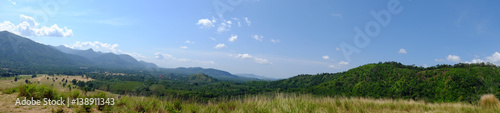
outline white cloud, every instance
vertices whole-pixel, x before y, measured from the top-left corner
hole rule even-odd
[[[232,20],[236,21],[236,22],[238,26],[238,27],[242,27],[241,22],[239,18],[232,18]]]
[[[189,47],[185,46],[180,46],[181,49],[187,49]]]
[[[200,25],[200,28],[209,28],[214,27],[214,26],[213,22],[217,22],[213,19],[213,21],[211,21],[208,19],[202,19],[198,20],[197,26],[198,25]]]
[[[335,50],[340,51],[340,48],[338,47],[335,48],[337,49]]]
[[[118,50],[119,45],[117,44],[113,44],[105,43],[97,41],[91,42],[82,42],[78,41],[74,44],[69,46],[67,45],[64,46],[74,49],[83,50],[92,48],[93,50],[97,51],[106,52],[110,52],[118,54],[123,54],[123,53],[119,48]]]
[[[219,44],[214,47],[215,48],[217,49],[226,48],[226,45],[224,44]]]
[[[425,68],[430,67],[426,64],[423,64],[422,68],[423,67]]]
[[[235,24],[239,27],[242,27],[242,24],[246,23],[249,27],[251,24],[250,19],[249,21],[247,17],[241,18],[231,18],[227,20],[223,18],[217,19],[214,17],[213,16],[211,20],[207,19],[209,18],[203,19],[199,19],[197,25],[201,26],[199,27],[202,28],[206,28],[208,29],[213,27],[217,28],[216,31],[216,33],[221,33],[226,31],[230,31],[233,25],[234,24]],[[244,20],[244,22],[242,21]]]
[[[258,58],[254,58],[254,61],[260,64],[269,64],[269,61],[266,59]]]
[[[486,62],[484,60],[480,59],[476,59],[478,58],[474,59],[471,61],[467,61],[464,63],[477,63]]]
[[[14,24],[9,21],[5,21],[2,23],[0,23],[0,31],[5,31],[3,30],[11,31],[11,32],[16,29],[16,25]]]
[[[238,36],[236,35],[231,35],[231,36],[228,40],[228,41],[233,42],[237,40]]]
[[[440,62],[444,62],[446,60],[442,59],[436,59],[433,61]]]
[[[86,50],[91,48],[95,51],[98,51],[106,53],[122,54],[126,54],[131,56],[139,60],[143,60],[148,58],[147,57],[140,54],[134,52],[134,53],[123,52],[123,51],[119,49],[119,45],[118,44],[114,44],[99,42],[100,41],[88,42],[82,42],[78,41],[74,44],[70,45],[64,44],[64,46],[65,46],[72,49],[81,50]]]
[[[447,61],[456,62],[460,62],[461,60],[462,59],[458,56],[454,55],[448,55],[446,59]]]
[[[98,20],[97,23],[109,25],[116,26],[123,26],[130,25],[132,23],[130,19],[125,18],[121,17],[122,18],[112,18],[108,19]]]
[[[271,39],[270,41],[273,43],[279,43],[281,41],[278,39]]]
[[[210,37],[211,40],[216,41],[216,39],[212,37]]]
[[[183,58],[177,58],[172,55],[164,53],[158,52],[156,53],[155,54],[155,58],[161,60],[168,60],[180,62],[189,62],[203,64],[215,64],[215,62],[213,61],[205,61],[195,60]]]
[[[337,64],[342,65],[348,65],[349,63],[350,62],[341,61]]]
[[[251,26],[251,21],[246,17],[244,17],[244,19],[248,26]]]
[[[258,35],[256,34],[251,37],[254,39],[260,41],[262,41],[263,37],[264,38],[262,35]]]
[[[138,60],[143,60],[147,58],[147,57],[137,53],[123,53],[129,55],[137,59]]]
[[[217,32],[221,33],[219,32],[229,31],[230,31],[230,30],[232,23],[231,21],[225,21],[223,20],[221,24],[219,26],[218,25]]]
[[[496,63],[500,62],[500,53],[496,52],[491,56],[486,57],[486,58],[489,62]]]
[[[183,43],[192,44],[196,43],[188,40]]]
[[[53,37],[69,37],[73,35],[73,31],[72,30],[67,28],[67,27],[60,28],[57,24],[55,24],[49,27],[45,26],[41,26],[36,22],[34,18],[24,15],[20,14],[20,17],[21,23],[17,25],[14,24],[9,21],[5,21],[2,23],[0,23],[0,29],[1,31],[6,30],[20,35],[27,36],[37,36],[44,37],[42,36]]]
[[[407,51],[405,49],[401,48],[398,53],[401,54],[407,54]]]
[[[340,69],[341,66],[348,65],[349,63],[350,62],[341,61],[336,64],[332,64],[328,65],[329,68]]]
[[[325,55],[321,57],[325,60],[327,60],[331,58],[327,55]]]
[[[155,53],[155,58],[158,59],[172,58],[173,56],[168,54],[164,54],[160,52],[156,52],[158,53]]]
[[[467,61],[464,63],[474,63],[489,62],[494,63],[498,65],[500,62],[500,53],[498,52],[493,53],[491,56],[487,56],[485,59],[485,60],[477,58],[480,56],[474,55],[475,57],[476,58],[471,61]]]
[[[14,5],[16,5],[16,2],[15,2],[11,0],[8,1],[10,2]]]
[[[266,59],[255,57],[252,56],[248,54],[239,54],[235,57],[241,59],[251,59],[255,62],[261,64],[273,64],[270,62]]]
[[[251,55],[247,54],[239,54],[235,57],[242,59],[249,59],[253,58]]]
[[[211,22],[214,23],[218,22],[217,21],[215,17],[212,17],[212,18]]]

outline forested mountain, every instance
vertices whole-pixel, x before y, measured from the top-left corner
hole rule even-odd
[[[4,67],[11,68],[20,68],[41,67],[45,67],[76,66],[88,66],[92,64],[92,62],[82,57],[74,55],[69,55],[54,49],[49,46],[38,43],[31,40],[11,33],[6,31],[0,31],[0,65]]]
[[[315,75],[301,75],[287,79],[271,82],[270,85],[274,88],[278,88],[282,91],[291,92],[310,92],[314,94],[324,95],[351,96],[361,97],[382,98],[407,99],[424,100],[434,102],[454,102],[458,101],[475,102],[484,94],[490,94],[500,95],[500,68],[490,63],[485,63],[469,64],[461,63],[453,65],[439,65],[426,68],[410,65],[406,65],[396,62],[387,62],[383,63],[379,63],[369,64],[354,68],[342,73],[330,74],[327,73]]]
[[[92,61],[97,65],[104,67],[112,67],[129,68],[158,68],[155,64],[143,62],[144,61],[138,61],[132,57],[128,55],[124,54],[119,54],[119,55],[111,53],[107,53],[97,52],[92,49],[84,50],[75,50],[61,45],[53,47],[59,50],[68,54],[77,55],[88,59]]]
[[[62,46],[57,46],[55,47],[38,43],[31,40],[6,31],[0,31],[0,64],[1,68],[9,68],[9,76],[17,74],[53,73],[56,74],[82,74],[85,72],[97,72],[95,71],[105,72],[128,73],[132,75],[136,74],[149,75],[167,74],[174,75],[181,75],[186,76],[199,73],[202,73],[217,79],[227,81],[237,81],[241,82],[254,80],[258,80],[260,79],[235,76],[228,72],[215,69],[191,68],[160,68],[154,64],[142,61],[139,61],[129,55],[97,52],[91,49],[85,50],[76,50]],[[83,69],[95,69],[93,70],[81,70]]]
[[[247,81],[260,80],[256,78],[242,77],[237,76],[225,71],[214,69],[208,68],[210,69],[206,69],[199,67],[192,67],[188,68],[182,67],[178,67],[180,68],[168,68],[160,69],[163,71],[173,73],[177,73],[181,74],[190,75],[200,73],[202,73],[219,80],[225,80],[242,82]]]
[[[187,76],[188,80],[188,81],[198,83],[198,82],[205,83],[214,82],[218,81],[217,79],[213,79],[213,78],[205,74],[198,73],[200,74],[195,74]]]
[[[158,68],[153,64],[144,62],[140,62],[133,58],[128,55],[118,55],[110,53],[105,53],[95,52],[91,49],[87,50],[73,50],[68,48],[56,47],[51,46],[38,43],[31,40],[6,31],[0,31],[0,65],[7,68],[23,69],[27,70],[32,69],[42,70],[52,68],[66,68],[71,67],[75,68],[86,67],[111,68],[141,69],[143,69],[146,67],[151,68]]]
[[[240,77],[255,78],[262,80],[268,80],[272,81],[273,80],[279,80],[276,78],[268,78],[270,77],[261,76],[253,74],[233,74]]]

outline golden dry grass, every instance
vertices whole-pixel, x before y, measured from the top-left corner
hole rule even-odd
[[[163,101],[154,98],[140,97],[124,97],[118,100],[118,104],[112,107],[111,111],[116,112],[125,112],[129,111],[146,112],[236,112],[234,113],[248,112],[252,113],[257,112],[275,113],[288,112],[318,112],[323,113],[346,112],[354,113],[373,112],[381,113],[404,112],[411,112],[415,113],[432,112],[500,112],[499,107],[490,108],[486,108],[470,104],[462,103],[427,103],[422,101],[404,100],[379,99],[359,98],[329,97],[317,97],[310,95],[303,95],[283,94],[280,93],[272,95],[266,95],[248,96],[242,99],[237,99],[224,101],[204,103],[187,102],[179,103],[176,107],[176,101]]]
[[[480,106],[488,108],[498,108],[500,106],[500,102],[496,96],[492,94],[485,94],[487,95],[482,95],[481,98],[478,103]]]

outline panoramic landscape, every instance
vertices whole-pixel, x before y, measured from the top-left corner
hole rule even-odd
[[[333,113],[440,112],[500,112],[500,33],[500,9],[497,5],[500,1],[444,1],[388,0],[380,1],[358,0],[347,1],[341,0],[314,1],[256,0],[153,1],[40,0],[36,1],[20,0],[1,0],[0,8],[0,113],[25,112],[83,113],[88,112],[158,112],[163,113],[192,112],[248,112],[252,113],[311,112]]]

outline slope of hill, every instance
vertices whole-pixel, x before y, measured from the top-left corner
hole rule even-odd
[[[266,80],[270,81],[275,80],[279,80],[277,78],[273,78],[261,76],[253,74],[233,74],[240,77],[254,78],[262,80]]]
[[[0,65],[7,67],[14,68],[42,67],[49,66],[47,67],[70,66],[87,66],[93,63],[82,57],[77,56],[73,55],[69,55],[52,48],[49,46],[38,43],[31,40],[14,34],[6,31],[0,31]]]
[[[199,67],[192,67],[188,68],[181,67],[177,68],[165,68],[161,70],[166,72],[173,73],[177,73],[186,75],[190,75],[200,73],[202,73],[219,80],[239,81],[240,82],[249,81],[258,80],[260,79],[253,78],[241,77],[237,76],[225,71],[214,69],[206,69]]]
[[[216,79],[215,79],[205,74],[198,73],[200,74],[195,74],[187,76],[188,80],[188,81],[193,82],[208,82],[206,83],[211,82],[215,82],[218,80]]]
[[[97,52],[91,49],[85,50],[76,50],[62,46],[53,47],[69,54],[77,55],[89,59],[99,66],[107,67],[136,68],[144,68],[148,69],[155,68],[153,69],[159,68],[155,64],[142,61],[138,61],[132,57],[128,55],[124,54],[117,55],[112,53],[107,53]],[[241,77],[233,75],[230,73],[225,71],[214,69],[205,69],[198,67],[190,68],[186,68],[180,67],[178,68],[165,68],[159,69],[165,73],[172,73],[186,75],[191,75],[199,73],[202,73],[214,78],[221,80],[237,81],[241,82],[255,80],[260,80],[252,77]]]
[[[35,69],[40,70],[61,68],[70,69],[67,67],[72,67],[72,69],[82,67],[116,68],[136,69],[153,68],[158,68],[155,64],[143,62],[140,62],[128,55],[119,55],[108,53],[95,52],[91,49],[87,50],[75,50],[62,46],[54,47],[38,43],[31,40],[6,31],[0,31],[0,65],[7,68],[12,68],[26,70],[28,69],[31,70]]]
[[[311,75],[300,75],[289,78],[270,82],[270,86],[274,88],[279,88],[279,91],[290,92],[294,92],[309,93],[310,88],[319,84],[330,81],[334,80],[344,74],[342,73],[333,73],[335,74],[327,73],[321,73],[323,74]]]
[[[53,47],[57,49],[68,54],[77,55],[88,59],[92,61],[97,65],[102,66],[100,67],[121,68],[158,68],[155,64],[143,62],[144,61],[138,61],[134,58],[128,55],[124,54],[119,54],[119,55],[111,53],[107,53],[97,52],[92,49],[84,50],[76,50],[60,45],[62,46],[55,46]]]
[[[277,81],[270,83],[275,87],[295,91],[298,89],[315,94],[326,95],[337,95],[363,97],[380,98],[389,98],[408,99],[423,100],[433,102],[456,102],[458,101],[473,102],[477,101],[482,94],[489,94],[500,95],[500,68],[490,63],[466,64],[461,63],[453,65],[440,65],[427,68],[405,65],[395,62],[384,62],[386,63],[369,64],[354,68],[342,73],[333,74],[325,74],[309,76],[297,76],[289,79]]]

